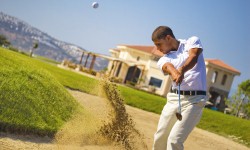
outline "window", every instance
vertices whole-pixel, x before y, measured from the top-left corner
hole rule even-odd
[[[137,61],[141,60],[140,59],[139,55],[137,58]]]
[[[162,80],[152,77],[151,77],[149,82],[149,86],[150,85],[160,88],[162,83]]]
[[[225,85],[227,77],[226,73],[225,75],[224,73],[221,84],[224,85]]]
[[[218,75],[218,72],[216,71],[213,73],[212,80],[211,79],[212,83],[215,83]]]

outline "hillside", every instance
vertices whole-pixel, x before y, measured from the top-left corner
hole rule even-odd
[[[79,46],[62,41],[59,40],[40,30],[17,18],[6,14],[2,12],[0,12],[0,34],[6,36],[9,41],[10,41],[12,45],[22,51],[29,53],[35,43],[38,43],[38,47],[34,52],[35,55],[43,56],[60,62],[64,59],[68,59],[78,63],[82,54],[82,52],[87,52],[85,49]],[[107,60],[101,58],[97,58],[96,61],[96,65],[94,66],[94,70],[101,70],[107,66],[108,62]]]

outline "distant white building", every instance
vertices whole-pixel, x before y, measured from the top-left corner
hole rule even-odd
[[[216,59],[205,59],[206,68],[207,80],[207,91],[209,92],[210,100],[220,111],[224,111],[225,106],[225,102],[224,99],[228,97],[234,77],[237,75],[240,75],[240,72],[232,67],[226,64],[220,60]]]
[[[152,91],[157,94],[164,96],[170,91],[172,82],[169,75],[164,76],[160,69],[156,66],[158,59],[164,55],[155,48],[157,47],[151,46],[125,45],[118,45],[117,48],[110,49],[111,56],[108,67],[108,72],[111,77],[118,78],[124,83],[134,84],[140,88],[148,91]],[[225,105],[224,98],[227,98],[234,78],[236,75],[240,75],[240,72],[232,67],[217,59],[205,59],[206,66],[207,80],[207,90],[209,94],[210,98],[210,102],[221,111],[224,111]]]

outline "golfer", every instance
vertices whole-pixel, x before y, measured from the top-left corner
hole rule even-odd
[[[167,103],[164,107],[161,114],[159,121],[157,130],[154,136],[154,141],[153,150],[183,150],[184,148],[183,144],[191,132],[199,121],[201,117],[204,106],[207,99],[206,96],[206,70],[203,55],[203,48],[199,38],[194,36],[186,40],[176,39],[172,31],[169,27],[165,26],[160,26],[156,28],[152,34],[152,40],[159,51],[160,51],[165,55],[160,58],[157,64],[162,71],[165,75],[170,75],[173,81],[171,91],[167,95]],[[181,106],[181,111],[182,119],[178,121],[176,115],[178,108],[178,101],[179,96],[180,93]],[[178,88],[178,84],[180,84],[180,92],[179,94]]]

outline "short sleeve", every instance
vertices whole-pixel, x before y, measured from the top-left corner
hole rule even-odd
[[[166,57],[162,57],[158,60],[157,65],[158,67],[163,73],[164,74],[166,75],[167,74],[163,72],[162,68],[165,63],[170,62],[170,59]]]
[[[194,48],[199,48],[203,49],[203,47],[199,38],[195,36],[190,37],[187,41],[187,42],[189,49]]]

